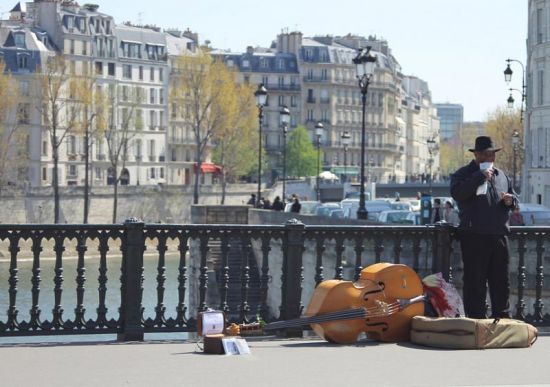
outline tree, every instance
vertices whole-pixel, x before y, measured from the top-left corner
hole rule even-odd
[[[101,87],[96,87],[97,83],[94,77],[85,76],[72,80],[72,86],[75,90],[75,95],[76,99],[81,105],[81,112],[79,126],[79,132],[83,133],[84,146],[83,144],[85,163],[83,223],[88,223],[89,203],[89,194],[90,180],[89,176],[90,164],[90,154],[94,139],[103,137],[106,126],[105,112],[107,108],[105,95]]]
[[[222,133],[227,124],[235,113],[235,78],[222,61],[214,61],[208,53],[200,51],[192,55],[184,54],[174,60],[173,72],[171,76],[171,85],[170,98],[172,105],[186,112],[180,116],[189,117],[188,122],[193,131],[195,146],[195,164],[196,172],[194,178],[193,203],[198,205],[199,197],[199,178],[202,164],[206,155],[206,149],[215,133]]]
[[[136,124],[140,117],[133,118],[136,108],[142,100],[143,96],[140,92],[141,88],[137,87],[128,92],[128,97],[123,97],[123,104],[119,111],[117,111],[116,96],[117,92],[111,91],[109,97],[109,103],[110,109],[108,125],[104,133],[108,150],[108,155],[111,166],[110,171],[113,187],[113,207],[112,222],[116,223],[118,200],[118,186],[125,170],[125,166],[127,159],[129,146],[136,133],[135,128]]]
[[[472,153],[467,150],[474,146],[475,139],[478,135],[479,127],[474,125],[467,124],[451,138],[445,141],[441,141],[439,153],[440,157],[440,167],[442,175],[447,175],[451,174],[467,163],[472,159]]]
[[[512,141],[512,136],[515,130],[518,132],[520,141],[516,155],[516,167],[521,166],[524,157],[521,143],[524,131],[521,121],[521,114],[519,110],[514,110],[498,108],[489,113],[486,128],[487,133],[498,147],[502,148],[498,153],[496,162],[498,167],[504,170],[510,177],[514,170],[514,149]]]
[[[0,190],[7,185],[19,180],[18,172],[26,163],[26,158],[21,151],[25,144],[25,134],[20,129],[19,122],[26,118],[21,116],[23,112],[18,108],[19,100],[19,95],[17,83],[10,74],[4,72],[5,68],[4,63],[0,60]]]
[[[69,67],[63,55],[58,54],[47,60],[45,67],[37,73],[41,87],[42,103],[40,107],[44,125],[49,134],[51,148],[54,165],[52,176],[52,184],[54,192],[54,222],[59,223],[59,214],[60,210],[59,199],[59,149],[63,142],[69,134],[76,133],[79,126],[81,104],[75,101],[76,93],[76,88],[74,71],[69,71]]]
[[[226,103],[231,103],[235,105],[230,110],[235,113],[230,115],[226,125],[221,127],[215,134],[213,140],[216,145],[213,152],[213,161],[222,167],[221,176],[222,191],[221,204],[225,204],[226,188],[228,182],[235,182],[237,177],[249,174],[257,167],[257,152],[256,148],[258,141],[258,133],[256,129],[256,117],[257,111],[253,95],[253,89],[248,85],[235,85],[235,97]]]
[[[317,171],[317,152],[308,134],[307,130],[304,126],[298,125],[294,130],[290,132],[286,147],[287,161],[287,170],[289,176],[309,176],[316,175]],[[321,152],[321,159],[322,157],[322,150]]]

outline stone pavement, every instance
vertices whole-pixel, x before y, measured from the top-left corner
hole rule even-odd
[[[179,341],[149,341],[138,343],[99,342],[18,344],[0,344],[0,385],[14,387],[25,386],[72,386],[187,386],[191,387],[256,386],[400,386],[550,386],[550,335],[543,334],[532,348],[521,349],[473,350],[442,350],[416,346],[408,343],[392,344],[363,341],[351,346],[335,345],[313,338],[286,340],[273,338],[247,339],[251,350],[251,355],[231,356],[201,354],[195,343]]]

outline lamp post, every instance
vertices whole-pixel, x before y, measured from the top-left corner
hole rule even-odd
[[[526,94],[525,75],[525,68],[522,62],[518,60],[514,59],[506,59],[507,65],[506,69],[504,71],[505,81],[508,85],[510,83],[512,78],[513,72],[510,65],[512,61],[521,65],[522,71],[522,85],[521,90],[510,88],[510,92],[515,91],[519,92],[522,98],[521,102],[520,111],[520,122],[523,123],[523,117],[525,109]],[[514,104],[514,99],[512,96],[512,92],[507,100],[509,108],[513,108]]]
[[[375,64],[378,58],[370,52],[372,46],[368,46],[365,48],[359,49],[357,56],[352,60],[356,67],[356,76],[358,80],[358,84],[362,95],[362,121],[361,144],[360,180],[360,192],[359,207],[357,211],[357,219],[367,219],[368,214],[365,205],[365,178],[364,174],[365,170],[365,137],[366,100],[369,84],[374,71]]]
[[[317,122],[315,126],[315,133],[317,141],[317,168],[316,189],[316,195],[317,201],[320,201],[320,154],[321,138],[323,134],[324,126],[321,122]]]
[[[260,207],[261,191],[261,173],[262,167],[261,163],[262,145],[262,126],[263,112],[263,108],[266,104],[267,100],[267,90],[263,84],[259,84],[257,89],[254,93],[258,109],[259,129],[259,137],[258,160],[258,184],[256,201],[255,205],[258,209]]]
[[[140,184],[140,165],[142,157],[141,154],[141,148],[139,148],[139,152],[140,152],[137,156],[136,154],[137,170],[137,181],[136,183],[138,187]]]
[[[430,156],[428,160],[429,168],[429,190],[431,196],[432,194],[432,189],[433,171],[434,155],[436,151],[437,147],[436,141],[432,138],[427,140],[428,151]]]
[[[513,155],[513,186],[514,192],[516,191],[517,187],[517,182],[516,177],[517,173],[516,164],[517,153],[519,144],[519,134],[517,130],[514,130],[513,134],[512,135]]]
[[[513,88],[509,88],[510,94],[507,100],[508,108],[513,109],[514,107],[514,99],[512,95],[513,91],[520,93],[521,97],[520,114],[520,123],[523,129],[524,116],[526,109],[526,96],[525,73],[525,67],[522,62],[516,59],[509,59],[506,59],[507,66],[504,72],[506,85],[510,83],[512,78],[513,72],[510,65],[513,61],[517,63],[522,67],[522,85],[520,90]],[[513,152],[513,189],[517,190],[517,183],[516,176],[517,172],[516,167],[516,159],[519,149],[520,135],[516,129],[512,134]],[[530,132],[526,129],[523,133],[527,136]]]
[[[280,120],[282,125],[283,133],[283,183],[282,200],[284,205],[286,201],[286,141],[288,130],[288,126],[290,122],[290,112],[287,106],[283,106],[280,112]]]
[[[351,137],[348,131],[344,131],[341,136],[341,140],[344,147],[344,182],[347,182],[347,155],[348,147],[350,143],[351,139]]]

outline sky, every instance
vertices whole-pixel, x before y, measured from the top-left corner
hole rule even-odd
[[[517,59],[526,64],[527,15],[528,0],[340,0],[336,1],[288,0],[269,1],[247,0],[203,0],[193,1],[171,0],[118,0],[114,1],[88,0],[100,6],[98,11],[114,16],[116,24],[128,21],[141,24],[153,24],[163,28],[190,29],[199,34],[199,41],[210,40],[212,47],[241,53],[249,46],[268,47],[282,30],[299,30],[304,36],[327,35],[339,36],[350,33],[364,36],[373,35],[386,39],[404,74],[417,76],[428,82],[435,103],[459,103],[464,105],[464,121],[483,121],[492,110],[506,105],[510,87],[521,88],[521,65],[511,65],[514,72],[512,84],[506,85],[503,74],[507,58]],[[6,14],[17,1],[0,0],[0,17],[7,18]],[[516,102],[521,99],[515,94]]]

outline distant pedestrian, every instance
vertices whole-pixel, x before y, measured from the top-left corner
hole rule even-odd
[[[272,205],[269,199],[265,198],[262,198],[262,204],[263,202],[262,208],[265,209],[272,209]]]
[[[520,211],[520,207],[516,206],[509,218],[509,225],[512,226],[525,226],[525,222],[523,216]]]
[[[459,224],[459,219],[458,214],[450,200],[446,200],[445,207],[443,211],[443,215],[442,219],[446,222],[455,226]]]
[[[249,205],[255,206],[256,204],[256,196],[255,194],[251,194],[251,195],[247,203]]]
[[[272,209],[276,211],[283,211],[284,209],[284,204],[281,200],[279,196],[276,196],[272,205]]]
[[[291,207],[291,212],[295,213],[299,213],[301,209],[301,205],[297,196],[295,196],[294,199],[294,201]]]
[[[442,220],[442,214],[441,201],[439,198],[435,198],[437,199],[434,199],[434,206],[432,210],[431,219],[431,224],[434,224]]]

